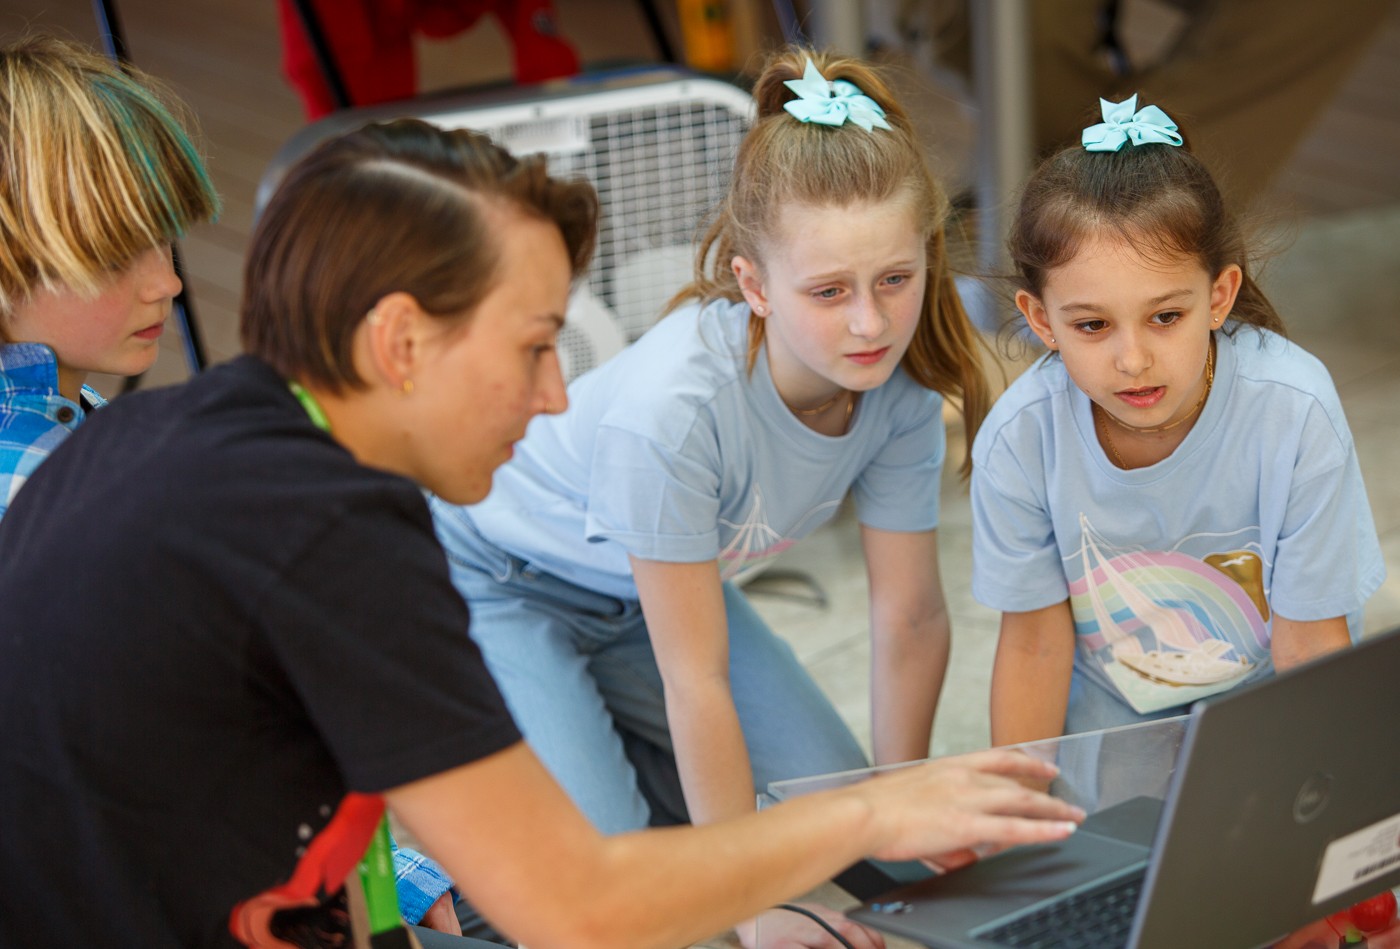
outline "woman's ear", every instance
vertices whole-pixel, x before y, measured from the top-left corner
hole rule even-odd
[[[1231,264],[1222,269],[1213,282],[1210,301],[1211,325],[1213,329],[1221,326],[1232,310],[1242,285],[1243,277],[1241,266],[1235,264]]]
[[[1040,299],[1025,289],[1016,291],[1015,304],[1025,319],[1028,326],[1047,348],[1053,351],[1059,348],[1051,328],[1046,310]]]
[[[740,289],[754,314],[760,317],[765,317],[771,312],[764,290],[761,276],[756,265],[748,259],[741,256],[735,256],[732,260],[731,265]]]
[[[423,333],[425,316],[413,295],[395,291],[379,299],[366,317],[361,328],[368,364],[365,368],[366,381],[400,391],[411,391],[413,379],[423,354]]]

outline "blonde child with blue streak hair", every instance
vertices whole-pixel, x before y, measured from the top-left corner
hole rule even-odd
[[[74,43],[34,35],[0,49],[0,306],[0,518],[36,468],[93,410],[107,403],[86,381],[91,372],[133,377],[152,367],[181,281],[173,269],[172,244],[193,225],[214,218],[221,204],[187,128],[194,124],[180,103],[151,77]],[[413,850],[396,851],[399,891],[406,919],[416,923],[432,912],[452,925],[448,879]]]
[[[35,36],[0,49],[0,329],[0,517],[38,464],[104,399],[85,383],[90,372],[137,376],[153,365],[180,282],[172,266],[171,243],[191,225],[212,218],[220,205],[201,160],[183,126],[146,76],[124,73],[114,62],[78,45]]]

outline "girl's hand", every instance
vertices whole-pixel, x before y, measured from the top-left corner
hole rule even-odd
[[[838,941],[818,924],[802,914],[783,909],[772,909],[735,928],[744,949],[843,949]],[[880,934],[854,923],[837,911],[813,903],[799,903],[801,907],[818,915],[856,949],[884,949],[885,941]]]

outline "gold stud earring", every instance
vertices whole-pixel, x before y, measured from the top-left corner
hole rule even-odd
[[[405,379],[402,384],[401,390],[403,395],[407,396],[412,394],[414,390],[414,385],[412,379]]]

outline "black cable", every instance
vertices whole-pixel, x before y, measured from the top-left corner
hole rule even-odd
[[[792,904],[779,904],[774,908],[790,911],[807,917],[814,921],[840,943],[846,949],[854,949],[853,945],[845,939],[828,923],[817,914],[803,907]]]
[[[334,52],[322,26],[319,15],[310,0],[293,0],[292,5],[301,26],[304,37],[311,46],[323,80],[336,109],[347,109],[354,105],[345,79],[339,65],[336,61]]]
[[[803,46],[809,45],[810,41],[802,27],[792,0],[774,0],[774,8],[785,43]]]
[[[667,63],[679,63],[675,50],[670,41],[655,5],[651,0],[638,0],[642,12],[662,60]]]

